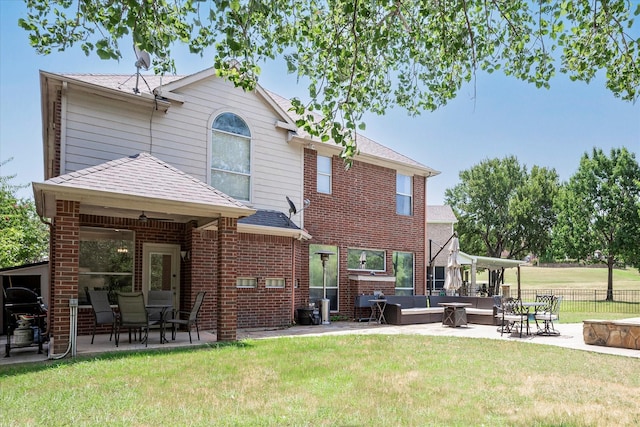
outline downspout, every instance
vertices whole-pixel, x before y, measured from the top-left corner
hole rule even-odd
[[[53,276],[51,273],[51,255],[50,257],[51,249],[51,231],[52,223],[46,220],[40,215],[38,215],[39,220],[48,227],[49,231],[49,240],[50,238],[49,247],[49,263],[48,267],[49,271],[49,301],[47,301],[47,329],[45,333],[48,337],[49,333],[49,325],[51,325],[50,311],[48,308],[51,307],[50,301],[51,297],[51,283]],[[41,211],[44,212],[44,194],[41,198],[42,202]]]

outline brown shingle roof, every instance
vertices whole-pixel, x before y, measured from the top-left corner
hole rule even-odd
[[[246,208],[243,204],[222,192],[208,185],[147,153],[141,153],[136,155],[115,160],[92,167],[73,172],[49,179],[44,183],[64,187],[77,188],[156,199],[234,208]]]
[[[369,155],[409,165],[415,167],[427,169],[431,169],[426,166],[385,146],[370,139],[361,134],[356,134],[356,143],[360,153]],[[283,97],[277,94],[267,90],[266,92],[270,95],[275,102],[295,120],[299,117],[294,112],[290,111],[292,105],[290,100]],[[298,133],[305,137],[310,137],[299,129]],[[313,113],[315,117],[319,120],[321,116],[316,113]],[[328,144],[335,144],[332,139]],[[438,172],[433,171],[435,175]]]

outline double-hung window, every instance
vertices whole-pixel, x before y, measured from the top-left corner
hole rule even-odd
[[[331,157],[329,157],[318,155],[317,158],[317,192],[322,193],[331,194],[332,164]]]
[[[398,173],[397,173],[396,186],[396,210],[397,214],[409,216],[412,215],[412,177]]]
[[[226,112],[216,117],[212,125],[211,175],[211,185],[235,199],[246,201],[250,201],[251,169],[251,134],[247,125],[238,115]]]

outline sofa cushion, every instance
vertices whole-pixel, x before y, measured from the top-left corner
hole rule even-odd
[[[470,308],[466,308],[466,310],[467,314],[471,314],[486,315],[493,316],[493,309],[484,309],[469,307]]]
[[[422,307],[416,307],[412,308],[405,308],[401,309],[402,316],[416,314],[421,314],[436,313],[443,312],[443,308],[442,307],[438,308]]]

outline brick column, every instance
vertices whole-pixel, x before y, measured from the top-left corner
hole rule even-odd
[[[237,336],[237,290],[236,285],[238,246],[237,219],[222,217],[218,223],[218,242],[217,273],[218,282],[217,305],[217,341],[235,341]]]
[[[53,353],[63,353],[67,349],[70,338],[70,319],[69,298],[78,298],[79,237],[79,214],[80,202],[59,200],[56,203],[56,216],[53,224],[55,239],[53,250],[55,255],[52,271],[53,275],[51,280],[52,286],[50,291],[51,309],[50,317],[51,321],[50,333],[54,341]]]
[[[203,291],[207,292],[199,314],[199,326],[201,330],[212,330],[216,329],[217,303],[217,279],[216,275],[218,254],[217,249],[217,231],[199,231],[194,224],[190,224],[187,229],[186,248],[191,251],[190,259],[182,264],[186,269],[184,274],[185,280],[182,284],[181,297],[183,304],[183,310],[190,310],[198,292]]]

